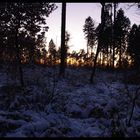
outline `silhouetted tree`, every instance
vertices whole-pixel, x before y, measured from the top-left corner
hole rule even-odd
[[[1,28],[3,28],[4,26],[6,37],[6,41],[5,39],[6,45],[6,46],[10,47],[15,48],[15,51],[19,69],[20,75],[20,81],[22,86],[24,85],[22,68],[21,59],[22,52],[25,46],[26,49],[27,45],[28,47],[29,53],[32,58],[36,44],[36,41],[38,36],[35,35],[41,31],[42,25],[46,25],[46,18],[44,17],[48,17],[51,12],[56,9],[56,8],[55,4],[45,3],[44,2],[40,3],[19,3],[9,2],[4,9],[0,11],[1,12],[0,17],[2,23],[4,23]],[[48,29],[48,27],[46,26],[42,28],[46,29],[44,30],[47,31]],[[27,43],[31,42],[30,43],[30,44]],[[23,44],[25,45],[24,47]]]
[[[81,64],[82,62],[86,63],[86,53],[84,49],[80,49],[78,57],[79,57]]]
[[[140,49],[139,45],[140,37],[140,25],[138,26],[135,24],[134,23],[130,31],[129,35],[128,46],[127,51],[131,57],[132,61],[132,65],[138,70],[139,70],[140,64]]]
[[[97,29],[98,31],[97,37],[98,39],[98,44],[95,56],[94,61],[93,69],[90,77],[90,83],[93,83],[93,78],[95,73],[97,61],[97,58],[102,46],[103,40],[103,34],[102,33],[104,32],[105,20],[105,14],[104,16],[105,10],[105,3],[103,2],[100,4],[102,5],[101,12],[101,22],[98,27]]]
[[[74,49],[70,55],[70,59],[71,57],[73,60],[73,64],[72,62],[73,66],[76,66],[79,59],[78,53],[77,53]]]
[[[111,65],[110,64],[110,60],[112,60],[108,58],[111,56],[111,48],[112,44],[111,39],[111,27],[112,29],[111,24],[111,13],[110,15],[111,11],[110,13],[111,6],[110,4],[106,4],[105,6],[104,13],[104,21],[105,19],[104,24],[104,32],[102,34],[102,39],[101,50],[103,54],[102,56],[104,60],[103,63],[106,59],[107,66]]]
[[[67,65],[67,57],[70,56],[70,53],[68,52],[69,48],[70,47],[68,43],[70,39],[70,32],[69,34],[67,30],[65,33],[65,56],[66,54],[65,58],[66,60],[65,65],[65,69]],[[56,53],[56,57],[57,61],[60,61],[61,63],[61,47],[59,47]]]
[[[65,38],[65,33],[66,19],[66,2],[62,2],[62,9],[61,24],[61,55],[60,64],[60,68],[59,75],[64,77],[65,75],[66,60],[66,53]]]
[[[65,33],[65,41],[66,53],[66,60],[69,55],[68,50],[69,52],[69,47],[68,43],[70,40],[70,32],[69,34],[67,30]],[[67,60],[65,66],[66,68],[67,66]]]
[[[32,59],[35,61],[39,61],[42,60],[44,64],[45,62],[46,64],[47,59],[46,61],[47,57],[46,42],[45,36],[45,32],[41,32],[41,34],[38,34],[37,37],[36,43],[36,47],[33,53],[29,54],[32,55]]]
[[[116,27],[116,10],[119,4],[119,3],[114,2],[113,4],[114,10],[114,23],[112,27],[112,42],[113,40],[112,44],[113,42],[113,47],[112,52],[113,50],[112,59],[112,68],[114,68],[115,64],[115,55],[116,41],[115,42],[116,37],[115,39],[116,30],[115,25]]]
[[[70,49],[69,48],[68,41],[69,43],[70,37],[70,32],[69,34],[67,30],[65,33],[65,42],[66,50]]]
[[[89,54],[89,46],[92,51],[93,47],[95,45],[96,37],[95,28],[95,24],[92,18],[89,16],[90,17],[86,18],[84,26],[83,31],[85,35],[85,37],[87,40],[87,58]],[[91,54],[92,52],[91,50]]]
[[[56,53],[57,53],[56,49],[56,45],[55,45],[53,40],[51,39],[49,43],[48,49],[49,57],[49,63],[51,66],[56,63]]]
[[[126,47],[127,39],[129,31],[130,26],[130,22],[129,18],[128,18],[124,15],[124,11],[121,9],[119,9],[117,13],[116,21],[115,22],[116,24],[114,26],[116,30],[114,36],[115,34],[115,37],[117,46],[116,50],[117,48],[117,53],[119,57],[119,61],[118,63],[120,68],[122,65],[122,57],[125,51],[126,51]]]

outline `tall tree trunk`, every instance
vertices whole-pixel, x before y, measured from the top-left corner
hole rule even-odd
[[[102,56],[101,52],[99,56],[100,58],[100,67],[102,64]]]
[[[115,64],[115,33],[114,35],[115,31],[115,25],[116,21],[115,23],[116,19],[116,13],[117,3],[114,2],[114,26],[112,36],[113,34],[112,38],[113,36],[113,57],[112,55],[113,59],[113,63],[112,66],[114,70]]]
[[[121,51],[122,47],[121,48],[122,44],[121,40],[120,39],[120,43],[119,54],[119,68],[121,68],[122,64],[122,49]]]
[[[88,45],[88,40],[87,42],[87,59],[88,57],[89,52]]]
[[[108,70],[109,66],[109,46],[107,46],[107,64],[106,65]]]
[[[66,60],[66,53],[65,38],[65,33],[66,19],[66,2],[62,2],[62,10],[61,25],[61,57],[60,68],[59,75],[64,77],[65,75]]]
[[[21,61],[20,56],[20,52],[18,48],[17,49],[17,56],[19,69],[20,79],[20,83],[23,88],[24,85],[23,72]]]
[[[91,46],[90,50],[91,48],[90,57],[92,57],[93,48]]]
[[[29,48],[29,61],[30,65],[34,64],[34,53],[35,47],[31,48],[33,47]]]
[[[102,66],[104,69],[105,65],[105,59],[106,61],[105,55],[107,54],[103,53],[103,62]]]
[[[108,59],[110,59],[109,64],[110,69],[112,65],[112,58],[111,60],[112,54],[112,47],[110,45],[110,52],[109,50],[110,54],[110,58]]]
[[[89,80],[91,84],[92,82],[93,84],[93,78],[95,74],[96,67],[98,55],[100,51],[101,46],[102,34],[104,29],[105,21],[104,11],[105,3],[103,2],[100,4],[102,5],[101,14],[101,27],[98,39],[98,44],[96,53],[94,61],[93,69]]]
[[[18,21],[18,26],[16,28],[15,40],[16,52],[18,65],[20,78],[20,83],[22,87],[24,86],[23,73],[22,65],[21,62],[20,53],[18,41],[18,30],[20,25],[20,21]]]
[[[99,42],[98,45],[95,57],[94,62],[93,68],[90,78],[90,83],[93,83],[93,76],[94,78],[96,68],[98,55],[99,53],[100,48],[99,44],[100,46]]]
[[[110,49],[110,69],[112,67],[114,70],[114,53],[113,55],[114,51],[113,41],[114,35],[113,26],[113,22],[112,18],[113,14],[113,6],[111,2],[111,42],[110,46],[111,44]]]

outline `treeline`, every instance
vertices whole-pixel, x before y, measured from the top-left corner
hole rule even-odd
[[[14,66],[18,68],[20,75],[20,79],[22,87],[24,85],[23,74],[22,69],[23,63],[28,63],[32,64],[34,63],[43,64],[51,66],[55,65],[60,64],[60,73],[64,73],[64,70],[67,65],[79,66],[83,66],[94,67],[91,75],[90,82],[92,82],[96,67],[98,66],[105,67],[113,69],[117,67],[120,69],[123,68],[132,67],[139,70],[140,68],[140,48],[139,44],[140,36],[140,25],[133,24],[131,28],[131,24],[129,18],[125,16],[124,10],[117,8],[120,3],[107,3],[101,2],[101,22],[96,28],[94,20],[90,16],[85,19],[85,23],[83,27],[83,31],[85,35],[87,42],[87,52],[83,49],[79,50],[79,52],[73,51],[70,54],[68,43],[70,39],[70,34],[65,30],[66,12],[66,4],[64,1],[62,4],[62,14],[61,47],[57,48],[53,40],[50,40],[47,50],[46,45],[45,34],[48,30],[47,22],[46,18],[57,8],[56,4],[43,2],[41,3],[27,3],[1,2],[0,5],[0,64],[4,64]]]
[[[98,55],[98,60],[97,60],[100,64],[100,65],[112,68],[116,67],[121,68],[125,65],[129,67],[134,66],[138,68],[140,64],[140,49],[139,45],[140,33],[140,25],[133,24],[131,28],[131,24],[129,18],[125,16],[123,9],[116,10],[119,4],[120,3],[111,3],[107,4],[105,3],[101,3],[102,7],[101,16],[101,23],[96,27],[95,28],[95,23],[93,19],[90,16],[86,18],[83,31],[84,31],[86,40],[87,40],[87,56],[91,55],[92,58],[92,53],[96,46],[97,48],[94,55],[95,59]],[[91,53],[89,53],[89,50],[91,50]]]
[[[101,2],[101,23],[96,27],[95,28],[95,23],[91,17],[89,16],[85,21],[84,29],[83,30],[85,34],[85,38],[87,39],[87,55],[88,57],[89,48],[92,49],[95,45],[95,43],[97,47],[94,59],[93,69],[91,74],[90,81],[92,83],[96,68],[97,62],[100,60],[100,64],[110,68],[114,69],[114,67],[118,67],[119,69],[123,68],[128,69],[126,68],[130,66],[134,67],[139,70],[140,66],[140,49],[139,44],[140,34],[140,30],[139,32],[140,25],[136,25],[136,24],[132,25],[131,29],[131,24],[129,18],[125,16],[125,14],[122,8],[121,7],[118,11],[117,8],[119,4],[120,3],[109,3]],[[100,59],[99,58],[100,55]]]
[[[46,50],[45,32],[50,28],[47,25],[45,18],[45,16],[48,17],[50,13],[58,7],[54,4],[44,3],[12,3],[1,3],[0,12],[0,43],[1,41],[0,50],[0,62],[2,63],[6,61],[12,62],[21,59],[18,61],[24,63],[30,62],[46,64],[50,65],[55,64],[60,62],[61,49],[56,49],[57,47],[53,41],[51,40],[48,47],[48,50]],[[140,51],[139,43],[140,35],[140,25],[133,24],[131,28],[131,25],[129,18],[125,16],[125,12],[121,9],[117,10],[119,3],[111,3],[107,4],[105,3],[101,3],[102,7],[101,12],[101,22],[96,28],[94,20],[90,16],[86,18],[83,30],[87,41],[87,51],[82,49],[78,52],[74,51],[71,53],[67,52],[67,59],[68,64],[76,65],[78,66],[85,65],[92,66],[96,57],[96,61],[100,66],[104,67],[108,67],[112,68],[117,67],[122,68],[124,61],[129,66],[139,66],[140,58],[139,59]],[[65,38],[65,42],[66,50],[69,49],[68,42],[70,38],[70,34],[66,31]]]

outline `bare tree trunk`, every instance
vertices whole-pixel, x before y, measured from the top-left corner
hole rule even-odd
[[[99,57],[100,55],[100,67],[102,64],[102,54],[100,53]]]
[[[109,49],[110,54],[109,63],[109,68],[111,68],[112,64],[112,58],[111,60],[112,52],[112,47],[110,45],[110,51]]]
[[[17,56],[19,69],[20,79],[20,83],[23,88],[24,85],[23,72],[22,66],[21,62],[19,49],[17,47]]]
[[[94,62],[93,68],[90,79],[90,83],[93,83],[93,78],[95,74],[96,67],[98,55],[99,54],[99,50],[100,46],[99,48],[99,42],[98,45],[95,57]]]
[[[66,19],[66,2],[62,2],[62,10],[61,25],[61,57],[60,68],[59,75],[64,77],[65,73],[66,61],[66,53],[65,38],[65,33]]]
[[[102,51],[102,69],[104,67],[105,55]]]
[[[87,43],[87,59],[88,57],[89,52],[88,45],[88,41]]]
[[[115,64],[115,47],[113,45],[113,54],[112,58],[113,56],[113,62],[112,67],[114,70]]]
[[[102,63],[104,63],[103,56],[104,58],[102,51],[101,53],[101,58],[102,56],[101,61],[102,59],[101,68],[104,64]]]
[[[120,46],[119,51],[119,68],[123,67],[122,66],[122,50],[120,49],[122,49],[121,45],[122,47],[121,39],[120,41],[120,45],[119,48]]]
[[[115,31],[115,28],[113,28],[113,34],[112,32],[113,37],[112,35],[113,41],[113,63],[112,66],[114,70],[114,65],[115,61],[114,63],[115,59],[115,33],[114,35]],[[116,21],[115,23],[116,19],[116,9],[117,5],[118,4],[114,3],[114,25],[115,25]],[[114,27],[115,27],[115,26],[114,26]]]
[[[104,11],[105,3],[103,2],[100,4],[102,5],[101,14],[101,27],[98,39],[98,44],[96,53],[94,61],[93,69],[90,77],[90,83],[93,83],[93,78],[95,74],[96,67],[98,55],[100,51],[101,46],[102,34],[105,23]]]
[[[29,62],[31,65],[34,64],[34,48],[30,48],[29,51]]]
[[[18,65],[20,78],[20,83],[22,87],[24,86],[23,73],[21,61],[20,55],[20,51],[18,45],[19,45],[18,42],[18,28],[17,26],[16,31],[15,40],[16,52]],[[19,25],[18,24],[18,26],[19,26]]]
[[[108,70],[109,66],[109,46],[107,46],[107,64],[106,65]]]
[[[113,50],[114,46],[113,45],[113,40],[114,34],[113,31],[114,33],[113,28],[113,20],[112,19],[113,13],[112,9],[113,10],[112,6],[113,7],[111,2],[111,38],[110,51],[110,68],[113,68],[114,70],[114,64],[113,60],[114,62],[113,57]]]

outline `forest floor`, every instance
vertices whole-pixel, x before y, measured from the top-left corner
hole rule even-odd
[[[23,88],[18,85],[17,73],[7,74],[4,69],[0,69],[0,136],[3,137],[114,137],[118,136],[123,137],[136,137],[140,136],[140,103],[139,96],[136,100],[136,103],[130,124],[131,125],[127,125],[130,118],[132,108],[133,104],[133,99],[137,90],[139,85],[133,84],[128,84],[124,82],[124,73],[116,71],[114,72],[102,70],[97,69],[93,85],[89,83],[89,78],[91,70],[83,68],[67,68],[65,78],[58,78],[58,68],[51,68],[40,66],[25,66],[23,70],[24,73],[25,87]]]

